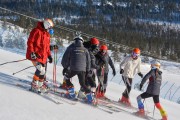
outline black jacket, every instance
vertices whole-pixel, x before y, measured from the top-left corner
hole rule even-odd
[[[85,71],[90,71],[91,62],[89,53],[87,49],[85,48],[80,40],[77,40],[69,46],[66,50],[63,56],[61,63],[64,68],[66,68],[70,67],[70,70],[77,71],[82,71],[87,72]]]
[[[101,65],[99,66],[104,66],[104,73],[108,73],[109,71],[109,64],[111,66],[112,70],[116,71],[115,70],[115,68],[113,63],[112,60],[108,54],[107,52],[105,55],[100,54],[102,53],[100,52],[98,52],[96,56],[95,54],[96,60],[96,64]],[[97,69],[97,74],[98,76],[101,75],[101,68]]]

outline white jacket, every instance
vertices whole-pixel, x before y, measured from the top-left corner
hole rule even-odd
[[[136,73],[140,73],[141,72],[140,67],[141,62],[141,58],[139,56],[135,61],[131,56],[127,56],[121,63],[120,66],[120,70],[123,69],[124,71],[124,73],[122,75],[129,78],[134,78],[134,76]]]

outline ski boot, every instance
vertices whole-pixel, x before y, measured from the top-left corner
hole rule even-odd
[[[81,99],[84,99],[85,101],[86,97],[84,90],[81,88],[78,93],[78,96],[77,97]]]
[[[38,85],[39,81],[33,80],[31,84],[31,86],[30,91],[37,92],[38,92],[39,86]]]
[[[67,98],[70,99],[75,99],[76,98],[76,94],[74,90],[74,87],[72,87],[68,89],[66,95]]]
[[[123,96],[121,97],[123,98],[119,99],[118,103],[119,102],[127,106],[131,106],[131,104],[129,100],[130,99]]]
[[[145,117],[145,113],[144,109],[138,109],[140,110],[135,113],[137,116]]]
[[[168,120],[167,117],[168,116],[163,116],[161,120]]]
[[[59,88],[67,90],[68,88],[66,84],[66,81],[64,79],[62,84],[60,84]]]
[[[39,80],[38,87],[39,85],[38,93],[47,93],[48,89],[48,88],[45,83],[44,85],[44,82],[40,82]]]
[[[94,98],[92,94],[93,93],[88,93],[86,94],[87,102],[88,104],[97,105],[97,103]]]

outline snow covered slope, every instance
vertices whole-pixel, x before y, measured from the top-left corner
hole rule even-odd
[[[13,76],[12,73],[16,72],[24,68],[32,65],[30,61],[26,60],[21,62],[15,63],[11,63],[4,65],[0,67],[0,120],[58,120],[85,120],[83,119],[90,120],[127,120],[125,119],[134,120],[140,120],[142,119],[122,111],[117,113],[109,114],[103,111],[87,105],[78,102],[76,105],[70,105],[62,101],[63,104],[58,105],[38,95],[28,91],[19,88],[15,86],[14,87],[5,83],[11,82],[19,78],[31,81],[34,73],[35,68],[30,68]],[[162,105],[168,113],[169,120],[178,120],[180,116],[179,112],[180,108],[179,104],[162,99],[161,100]],[[113,82],[109,82],[107,93],[107,97],[108,97],[114,100],[118,100],[124,90],[124,85],[119,85]],[[16,60],[24,59],[25,56],[10,52],[0,49],[0,54],[1,56],[0,63]],[[153,112],[154,105],[152,99],[146,99],[145,106],[147,111]],[[132,90],[131,95],[131,101],[134,106],[136,106],[136,97],[142,92]],[[58,65],[57,70],[57,81],[62,83],[62,67]],[[47,78],[51,80],[52,78],[53,69],[51,64],[48,64],[48,71]],[[79,86],[78,82],[77,77],[73,77],[73,82],[75,85],[76,90],[79,90]],[[155,113],[155,118],[160,118],[159,112],[156,108]],[[143,65],[143,70],[149,71],[149,65]],[[121,75],[117,75],[112,81],[119,81]],[[169,77],[166,73],[164,77]],[[150,114],[152,117],[153,115],[151,112]],[[129,110],[132,112],[134,110]],[[111,78],[111,76],[108,77]],[[1,76],[6,76],[4,77]]]

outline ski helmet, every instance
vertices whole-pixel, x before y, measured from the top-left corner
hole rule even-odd
[[[134,48],[132,52],[132,57],[133,59],[137,59],[140,54],[140,49],[138,48]]]
[[[49,29],[53,27],[54,25],[53,21],[50,19],[45,19],[43,22],[44,27],[45,29]]]
[[[151,67],[154,68],[160,68],[161,65],[159,61],[155,60],[151,61]]]
[[[140,54],[140,49],[138,48],[134,48],[133,51],[134,53],[139,54]]]
[[[101,45],[100,50],[102,51],[106,50],[107,52],[108,48],[106,45]]]
[[[96,38],[94,37],[90,39],[92,45],[99,45],[99,40]]]
[[[82,40],[80,41],[84,42],[84,40],[81,36],[77,36],[73,39],[76,40]]]

